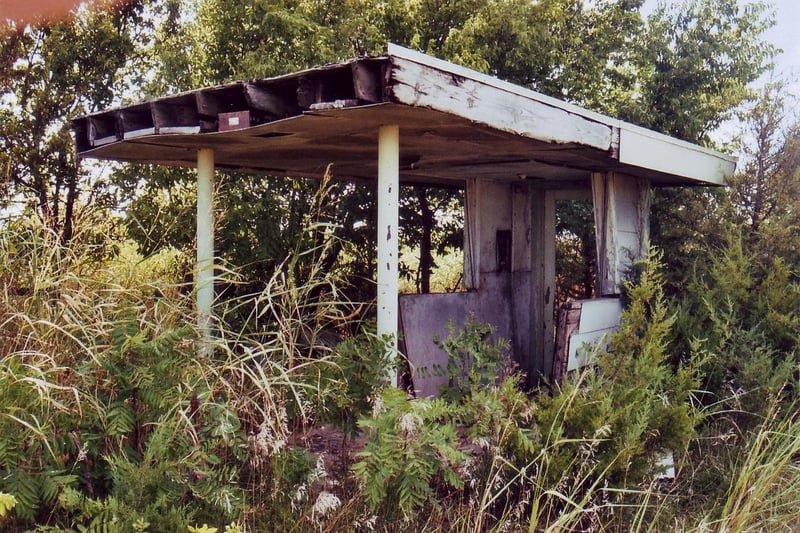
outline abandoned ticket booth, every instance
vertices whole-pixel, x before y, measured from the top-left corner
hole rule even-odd
[[[500,80],[391,44],[384,56],[358,59],[273,78],[233,83],[174,95],[78,118],[73,124],[79,156],[133,162],[198,167],[197,302],[200,329],[208,332],[213,300],[213,178],[214,168],[271,175],[321,177],[327,165],[333,162],[337,178],[371,180],[378,186],[378,332],[401,339],[401,347],[415,368],[446,364],[446,357],[432,341],[447,334],[448,319],[457,324],[471,318],[494,325],[497,335],[510,340],[514,357],[532,384],[578,364],[577,346],[596,339],[617,324],[620,311],[618,295],[623,270],[647,248],[650,187],[668,186],[720,185],[733,173],[735,162],[731,157],[574,106]],[[464,292],[398,296],[398,191],[401,183],[465,187]],[[555,207],[558,200],[583,199],[591,202],[595,222],[597,263],[596,299],[580,302],[580,316],[568,325],[568,361],[554,369]],[[417,373],[413,385],[422,396],[436,393],[437,375]]]

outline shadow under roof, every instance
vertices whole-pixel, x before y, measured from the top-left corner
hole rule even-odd
[[[216,168],[273,175],[319,177],[330,163],[337,178],[374,180],[377,175],[378,126],[395,123],[400,126],[400,170],[402,182],[457,186],[464,178],[528,179],[547,187],[567,187],[573,182],[584,183],[590,172],[614,171],[652,180],[653,185],[722,185],[735,169],[735,158],[580,108],[477,72],[391,44],[385,56],[358,59],[273,78],[238,82],[159,98],[82,117],[72,121],[78,156],[131,162],[195,167],[198,148],[214,148]]]

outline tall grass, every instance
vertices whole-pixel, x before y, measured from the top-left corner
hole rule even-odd
[[[177,531],[194,522],[225,523],[238,519],[244,528],[280,530],[299,521],[321,518],[312,505],[330,489],[324,466],[301,445],[304,437],[319,421],[346,417],[343,426],[354,427],[354,419],[370,405],[365,397],[382,386],[387,363],[382,346],[373,336],[352,339],[339,350],[334,350],[342,335],[356,329],[362,307],[342,298],[339,274],[322,266],[335,237],[331,227],[320,216],[330,184],[326,179],[320,186],[317,211],[307,216],[304,243],[278,267],[261,292],[217,303],[216,335],[212,351],[199,352],[191,286],[184,285],[189,259],[174,249],[146,258],[139,256],[132,244],[107,231],[102,215],[77,225],[75,240],[68,247],[34,219],[19,218],[0,232],[0,393],[0,490],[18,497],[12,529],[37,524],[65,528],[114,526],[126,530]],[[237,283],[235,271],[219,270],[222,284]],[[355,385],[364,398],[343,402]],[[301,484],[306,486],[304,500],[293,497]]]
[[[719,531],[794,531],[800,528],[800,440],[800,417],[796,401],[784,406],[775,399],[764,421],[751,435],[734,467],[733,482],[727,494],[719,516],[712,514],[704,521],[713,529]]]
[[[307,221],[308,241],[280,265],[257,293],[219,302],[213,351],[198,352],[192,289],[183,284],[189,259],[175,249],[144,259],[128,241],[104,234],[97,224],[77,225],[76,242],[68,248],[34,220],[21,219],[0,232],[0,492],[14,495],[18,504],[0,523],[7,530],[60,530],[179,531],[204,522],[220,528],[234,522],[245,531],[698,531],[765,531],[798,529],[800,430],[793,386],[760,402],[771,406],[759,424],[735,426],[737,418],[706,408],[705,417],[692,407],[690,392],[699,382],[697,365],[674,370],[668,361],[669,318],[654,275],[630,290],[632,303],[623,329],[583,372],[573,375],[551,394],[522,392],[518,375],[491,369],[440,400],[407,400],[398,391],[383,392],[388,359],[361,306],[342,297],[342,278],[321,265],[335,234],[322,218],[311,213]],[[499,364],[498,348],[476,330],[448,340],[456,353],[467,345]],[[676,479],[661,479],[657,459],[670,450],[676,458]],[[335,442],[320,451],[313,445],[323,423]],[[223,282],[236,283],[234,271],[219,271]],[[705,479],[719,476],[716,488]]]

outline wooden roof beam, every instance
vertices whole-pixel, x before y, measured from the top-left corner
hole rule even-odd
[[[272,121],[298,115],[302,112],[297,101],[296,94],[292,91],[282,90],[267,82],[249,82],[244,84],[244,92],[247,104],[252,109],[262,113],[267,117],[267,121]]]
[[[117,127],[115,114],[111,113],[90,117],[88,121],[88,134],[91,147],[97,147],[112,143],[121,139]]]
[[[200,133],[201,129],[197,101],[197,94],[185,94],[173,98],[153,101],[151,107],[154,126],[157,134],[189,134]]]
[[[121,109],[117,115],[118,127],[122,133],[122,139],[131,139],[148,135],[154,135],[155,129],[151,106],[147,105],[139,105]]]

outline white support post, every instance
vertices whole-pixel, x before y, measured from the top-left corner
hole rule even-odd
[[[214,177],[214,150],[209,148],[200,148],[197,155],[197,245],[196,249],[197,259],[195,284],[198,327],[200,335],[200,353],[206,355],[210,353],[212,336],[211,330],[212,314],[212,307],[214,299],[214,220],[213,211],[214,201],[213,197]]]
[[[379,133],[378,178],[377,255],[377,333],[380,337],[388,336],[392,339],[389,348],[395,358],[397,353],[398,327],[398,255],[399,205],[399,126],[395,125],[380,126]],[[397,384],[397,373],[393,371],[389,377],[392,384]]]

